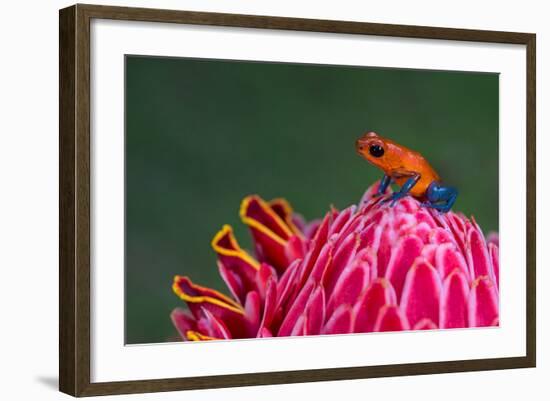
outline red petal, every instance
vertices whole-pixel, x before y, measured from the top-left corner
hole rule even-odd
[[[245,313],[242,307],[236,302],[215,290],[199,286],[193,283],[187,277],[175,276],[173,286],[173,290],[179,297],[185,301],[193,314],[197,319],[204,316],[202,309],[203,307],[210,312],[217,318],[225,323],[231,333],[233,338],[238,338],[249,337],[250,334],[247,329],[244,318]]]
[[[420,256],[423,246],[422,240],[415,236],[410,236],[405,238],[393,249],[385,276],[392,284],[396,292],[398,302],[401,298],[401,295],[406,276],[413,263],[418,256]]]
[[[225,324],[206,309],[204,307],[203,310],[205,317],[205,321],[209,327],[207,328],[201,327],[202,331],[208,333],[208,336],[215,338],[224,339],[228,339],[232,338],[231,334]]]
[[[344,334],[352,332],[352,314],[351,309],[349,305],[340,305],[328,320],[322,330],[322,334]]]
[[[498,320],[499,313],[498,296],[495,287],[490,279],[486,276],[480,277],[473,283],[469,298],[468,310],[469,314],[469,325],[472,327],[482,327],[494,325]]]
[[[393,305],[386,305],[380,309],[374,328],[374,332],[381,332],[396,331],[409,330],[409,325],[405,316],[401,312],[397,306]]]
[[[194,317],[190,315],[187,311],[180,308],[177,308],[172,311],[171,315],[171,319],[173,323],[181,337],[185,340],[187,339],[186,333],[190,330],[195,331],[197,330],[196,321]]]
[[[386,279],[382,278],[379,278],[372,282],[363,296],[355,305],[353,309],[355,325],[354,332],[372,332],[380,309],[387,304],[391,305],[396,304],[396,297],[394,289]]]
[[[295,223],[293,218],[294,216],[294,212],[291,206],[287,200],[283,198],[278,198],[270,201],[269,205],[271,208],[281,219],[294,234],[299,237],[303,238],[303,235],[301,231]]]
[[[441,295],[440,308],[440,328],[461,328],[468,327],[468,311],[467,306],[469,291],[468,281],[463,271],[459,269],[455,269],[444,281]]]
[[[223,227],[214,237],[211,244],[218,257],[218,266],[222,277],[234,296],[243,304],[247,293],[257,289],[256,280],[256,274],[261,265],[247,253],[241,249],[234,236],[232,228],[228,225],[224,225]]]
[[[437,326],[439,323],[439,305],[441,285],[439,276],[435,269],[423,259],[417,259],[407,275],[400,304],[401,309],[406,315],[411,326],[413,326],[422,319],[426,318],[431,319]]]
[[[287,242],[293,233],[279,216],[271,209],[267,203],[257,196],[253,195],[245,198],[241,204],[240,215],[242,220],[250,229],[255,242],[256,249],[259,257],[273,266],[281,272],[287,268],[289,261],[285,253],[285,249]]]

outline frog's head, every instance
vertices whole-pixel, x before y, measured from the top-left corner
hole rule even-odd
[[[384,155],[387,153],[387,145],[386,140],[374,132],[366,132],[363,136],[356,140],[356,150],[358,154],[374,165],[385,170],[386,164]]]

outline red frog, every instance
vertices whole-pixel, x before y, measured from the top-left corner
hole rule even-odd
[[[455,202],[459,192],[454,188],[442,185],[439,176],[424,157],[419,153],[380,136],[374,132],[368,132],[356,141],[356,149],[359,155],[383,171],[384,175],[380,183],[377,194],[379,196],[383,195],[392,181],[399,185],[401,189],[390,196],[386,201],[391,201],[391,207],[401,198],[410,195],[422,201],[422,207],[431,207],[444,213],[449,211]]]

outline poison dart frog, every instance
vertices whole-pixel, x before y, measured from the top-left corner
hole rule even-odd
[[[356,141],[356,150],[358,154],[383,171],[384,175],[381,181],[376,195],[380,196],[384,194],[392,181],[401,187],[399,191],[393,193],[386,201],[391,201],[393,207],[397,201],[405,196],[410,195],[422,201],[421,206],[433,208],[445,213],[451,209],[459,193],[455,188],[442,185],[439,176],[421,154],[380,136],[374,132],[368,132]]]

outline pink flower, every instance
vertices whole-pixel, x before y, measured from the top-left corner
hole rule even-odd
[[[499,265],[498,238],[493,234],[489,243],[474,219],[451,212],[445,214],[423,207],[412,197],[403,198],[393,208],[374,196],[378,187],[374,184],[365,194],[359,206],[351,206],[341,211],[330,210],[321,221],[305,224],[284,199],[277,199],[268,203],[255,195],[244,198],[240,211],[241,219],[250,229],[255,245],[256,258],[240,247],[230,226],[225,225],[212,240],[212,247],[217,254],[219,271],[232,296],[195,284],[187,277],[175,276],[173,291],[186,302],[189,310],[176,308],[170,317],[184,340],[199,340],[411,330],[475,327],[498,325],[499,309]]]

